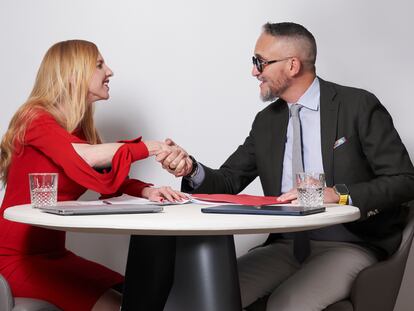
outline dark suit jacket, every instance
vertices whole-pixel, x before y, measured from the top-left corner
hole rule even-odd
[[[414,199],[414,169],[408,154],[394,126],[390,115],[374,95],[364,90],[342,86],[320,79],[320,109],[322,158],[327,187],[342,183],[347,185],[354,205],[360,209],[361,218],[357,221],[344,225],[352,232],[371,245],[379,247],[389,254],[395,251],[401,241],[401,230],[405,223],[407,211],[401,204]],[[183,178],[182,189],[187,192],[210,193],[225,193],[236,194],[240,192],[259,175],[265,196],[277,196],[281,194],[281,184],[285,142],[289,115],[287,103],[279,99],[257,114],[248,137],[217,171],[204,166],[206,176],[201,186],[194,191]],[[334,142],[343,137],[347,139],[345,143],[334,149]]]

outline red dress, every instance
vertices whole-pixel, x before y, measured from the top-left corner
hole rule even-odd
[[[102,294],[113,286],[122,282],[123,276],[101,265],[84,259],[65,249],[65,232],[47,229],[9,221],[0,216],[0,272],[8,281],[15,296],[36,298],[46,300],[66,311],[77,311],[90,310]],[[149,185],[140,181],[128,178],[131,162],[148,157],[148,150],[140,138],[126,143],[118,149],[112,160],[112,170],[107,173],[100,173],[91,168],[74,150],[71,143],[86,143],[82,139],[66,131],[48,114],[43,112],[30,124],[26,131],[24,146],[17,146],[10,166],[6,191],[0,212],[2,216],[4,210],[10,206],[30,203],[28,174],[36,172],[49,172],[58,173],[58,201],[75,200],[88,189],[107,195],[121,192],[139,196],[143,188]]]

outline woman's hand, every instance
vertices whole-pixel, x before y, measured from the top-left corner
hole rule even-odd
[[[155,202],[162,202],[166,200],[170,202],[179,202],[183,200],[188,199],[187,195],[179,191],[175,190],[168,186],[158,187],[160,188],[152,187],[145,187],[142,191],[142,197]]]
[[[171,152],[171,148],[169,146],[162,142],[158,141],[143,141],[147,148],[149,153],[149,156],[157,155],[160,153],[167,152]]]

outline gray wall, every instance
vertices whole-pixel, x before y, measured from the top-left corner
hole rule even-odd
[[[95,42],[116,75],[111,81],[111,100],[97,104],[97,124],[105,139],[109,141],[141,135],[148,139],[161,139],[171,136],[198,159],[215,168],[245,139],[255,114],[265,106],[258,98],[258,82],[250,76],[252,51],[262,24],[268,21],[294,21],[304,24],[316,37],[319,50],[317,65],[319,76],[343,84],[365,88],[376,94],[394,117],[395,124],[412,156],[414,152],[414,137],[410,129],[412,121],[412,79],[414,47],[411,31],[414,27],[412,15],[414,5],[408,0],[385,1],[329,0],[252,1],[242,0],[167,1],[51,0],[0,0],[0,92],[2,96],[0,123],[0,133],[3,134],[12,115],[27,97],[32,86],[37,68],[47,48],[57,41],[75,38],[87,39]],[[68,234],[68,246],[83,256],[97,260],[118,271],[123,272],[128,241],[127,236],[113,236]],[[151,158],[134,165],[132,176],[161,185],[179,186],[179,181],[161,170]],[[396,310],[411,310],[412,298],[410,294],[414,277],[413,261],[411,258]],[[265,236],[237,236],[237,251],[239,256]],[[244,192],[254,194],[262,194],[257,181]]]

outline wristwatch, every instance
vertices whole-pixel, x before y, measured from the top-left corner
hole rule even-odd
[[[196,175],[198,168],[198,163],[193,156],[189,155],[189,157],[192,161],[192,163],[193,163],[191,172],[187,175],[184,177],[192,178]]]
[[[338,203],[342,205],[346,205],[348,203],[349,197],[349,191],[346,185],[344,184],[335,184],[333,188],[335,192],[339,195],[340,198]]]

